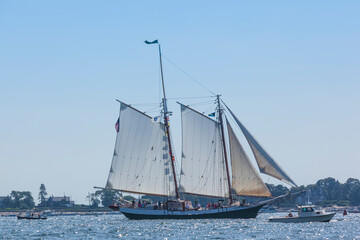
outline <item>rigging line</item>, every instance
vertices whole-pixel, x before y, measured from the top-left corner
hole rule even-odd
[[[207,101],[198,102],[190,104],[191,105],[197,104],[201,104],[205,103],[211,105],[209,104],[213,105],[213,101],[211,101],[207,100]]]
[[[161,66],[159,66],[159,80],[158,78],[159,82],[159,86],[158,84],[159,89],[157,90],[159,90],[158,93],[159,93],[158,98],[158,103],[160,103],[159,106],[158,110],[161,114],[161,101],[162,103],[161,98],[162,98],[161,93],[162,95],[161,90],[162,86],[161,71]]]
[[[209,151],[207,156],[205,157],[206,161],[206,165],[204,169],[203,168],[202,176],[203,176],[212,169],[214,168],[214,165],[213,165],[209,167],[209,160],[210,160],[213,148],[212,146],[217,147],[213,145],[212,145],[210,151]],[[207,176],[205,182],[205,184],[203,184],[199,181],[198,182],[193,188],[192,192],[194,192],[196,188],[199,191],[203,190],[206,185],[206,183],[209,178],[209,176]],[[213,137],[209,139],[215,139],[216,133],[216,129],[215,129]],[[201,183],[202,185],[203,186],[199,186]],[[214,185],[213,186],[214,188]]]
[[[199,102],[186,105],[187,106],[193,106],[208,105],[212,105],[213,107],[213,102],[211,101],[208,101],[204,102]]]
[[[213,106],[212,106],[210,107],[209,107],[202,112],[203,114],[211,112],[213,112]]]
[[[204,107],[213,108],[213,106],[209,106],[209,103],[196,103],[198,104],[184,105],[192,108],[197,107],[197,108],[201,107],[206,108]],[[197,111],[200,112],[199,108]]]
[[[169,101],[169,99],[172,100],[177,99],[175,100],[182,99],[189,99],[204,98],[214,98],[217,96],[201,96],[199,97],[177,97],[167,98]]]
[[[204,102],[202,103],[197,103],[189,105],[189,106],[193,107],[195,106],[199,106],[206,107],[206,110],[202,112],[210,111],[214,112],[215,110],[215,108],[214,104],[213,104],[210,102]]]
[[[158,109],[158,105],[157,107],[152,108],[145,111],[143,112],[146,113],[151,113],[156,111],[157,113]]]
[[[162,57],[166,59],[166,60],[172,64],[182,72],[186,75],[192,80],[198,84],[202,87],[204,88],[211,93],[216,96],[218,94],[216,94],[206,87],[201,83],[195,79],[190,75],[182,69],[169,59],[165,56],[162,53]]]
[[[159,103],[137,103],[133,104],[128,104],[131,106],[152,106],[159,105]]]

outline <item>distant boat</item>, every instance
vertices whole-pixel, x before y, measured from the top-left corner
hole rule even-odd
[[[269,218],[269,221],[273,222],[292,223],[314,222],[328,222],[334,217],[335,213],[333,212],[326,213],[324,210],[317,210],[312,206],[309,205],[305,206],[298,206],[298,216],[293,216],[290,212],[288,216],[284,217],[275,217]]]
[[[110,205],[109,208],[113,210],[118,211],[119,209],[119,205]]]
[[[209,218],[255,218],[260,209],[270,201],[260,202],[254,205],[242,204],[233,200],[233,196],[273,197],[250,161],[235,133],[228,119],[232,118],[247,140],[258,164],[260,172],[281,180],[291,185],[296,186],[294,182],[282,169],[255,139],[217,94],[213,113],[206,115],[186,105],[179,103],[180,107],[182,124],[182,141],[180,183],[175,168],[175,161],[169,119],[172,113],[168,110],[163,75],[160,44],[159,49],[163,93],[161,117],[154,118],[127,104],[118,100],[120,104],[120,111],[118,120],[116,124],[117,135],[113,157],[107,182],[105,189],[111,189],[129,193],[142,194],[164,197],[168,199],[164,204],[142,207],[133,204],[129,207],[119,206],[119,210],[127,217],[131,219],[186,219]],[[190,201],[180,200],[183,194],[196,195],[227,200],[220,204],[215,207],[193,206]],[[158,43],[157,40],[146,44]],[[158,119],[162,119],[161,123]]]
[[[38,220],[43,220],[47,219],[47,215],[42,212],[36,213],[38,212],[29,211],[24,212],[26,213],[19,213],[21,214],[17,215],[17,219],[21,219]]]
[[[346,212],[350,213],[360,213],[360,209],[351,209]]]

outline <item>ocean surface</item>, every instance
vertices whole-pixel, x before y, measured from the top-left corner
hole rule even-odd
[[[262,213],[255,219],[220,219],[198,220],[128,220],[122,215],[74,216],[51,216],[46,220],[17,220],[16,217],[0,217],[0,239],[275,239],[360,239],[360,214],[350,214],[344,217],[338,212],[330,223],[270,223],[267,219],[272,216],[283,216],[287,213]]]

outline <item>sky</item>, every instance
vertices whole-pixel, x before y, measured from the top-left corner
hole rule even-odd
[[[319,179],[333,177],[343,183],[349,178],[360,178],[360,161],[358,151],[360,139],[360,1],[354,1],[193,1],[40,1],[0,0],[0,196],[8,195],[12,191],[31,191],[34,198],[38,198],[40,184],[44,183],[50,196],[70,195],[76,203],[87,203],[86,197],[89,192],[94,192],[93,186],[104,186],[106,181],[111,162],[116,134],[114,127],[119,109],[118,99],[145,110],[151,106],[140,104],[158,103],[161,95],[158,50],[156,46],[144,44],[144,40],[159,39],[164,57],[164,76],[170,111],[174,111],[171,121],[176,152],[180,152],[181,133],[177,100],[184,101],[188,104],[203,101],[199,99],[183,99],[187,97],[211,96],[209,90],[220,95],[247,128],[298,185],[314,184]],[[264,176],[264,181],[272,183],[270,179]]]

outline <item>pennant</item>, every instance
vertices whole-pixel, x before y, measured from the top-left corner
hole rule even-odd
[[[146,40],[144,42],[147,44],[154,44],[158,43],[158,40],[153,40],[155,41],[150,42]]]
[[[215,112],[208,114],[208,116],[213,117],[215,117]]]

